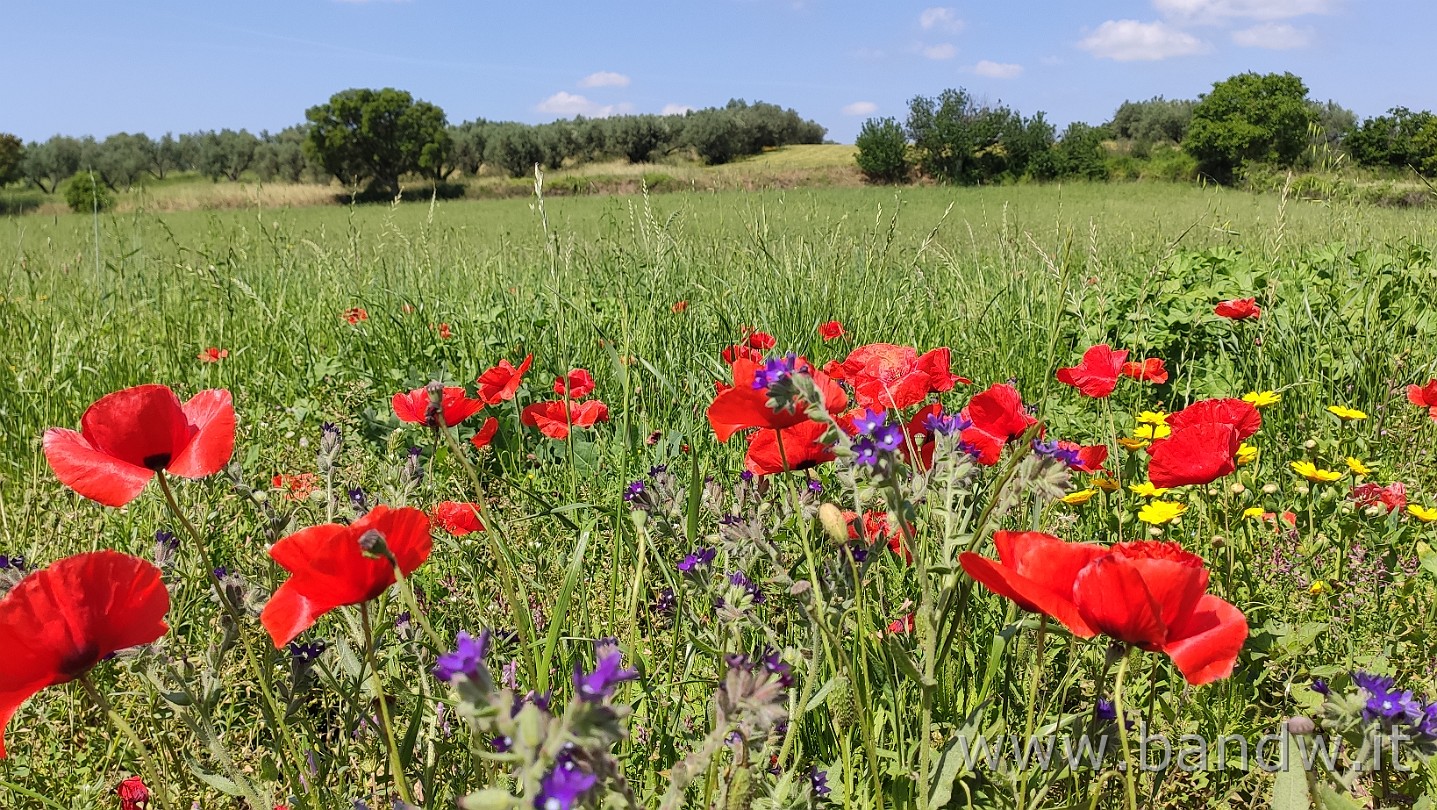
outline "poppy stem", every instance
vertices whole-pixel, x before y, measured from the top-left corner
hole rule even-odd
[[[1117,723],[1124,766],[1123,774],[1128,810],[1137,810],[1136,793],[1136,774],[1128,742],[1123,695],[1128,664],[1131,657],[1131,648],[1125,648],[1117,666],[1114,687],[1114,707],[1117,717]]]
[[[364,636],[366,661],[370,670],[371,680],[378,704],[378,712],[383,738],[389,757],[391,770],[396,790],[403,801],[413,805],[413,799],[400,756],[388,710],[387,700],[377,662],[372,626],[369,614],[368,601],[360,604],[361,623]]]
[[[1035,720],[1035,709],[1038,702],[1037,692],[1041,677],[1042,666],[1044,661],[1044,648],[1046,637],[1048,616],[1044,613],[1040,618],[1034,648],[1033,660],[1031,664],[1023,745],[1028,745],[1033,736]],[[1021,783],[1017,798],[1017,810],[1023,810],[1026,804],[1027,780],[1020,775]]]
[[[169,510],[182,525],[190,537],[194,540],[200,551],[205,570],[209,571],[215,568],[214,560],[211,556],[203,535],[180,508],[169,484],[167,475],[161,469],[156,475],[160,488]],[[216,584],[216,590],[220,592],[221,601],[227,603],[221,588]]]
[[[174,807],[170,800],[168,778],[162,779],[155,761],[143,740],[129,723],[113,707],[106,697],[94,684],[88,674],[80,676],[77,680],[94,704],[106,715],[110,722],[134,747],[149,787],[155,792],[160,808],[169,808]]]

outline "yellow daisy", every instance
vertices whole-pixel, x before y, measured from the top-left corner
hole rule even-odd
[[[1155,526],[1165,524],[1175,519],[1183,514],[1187,508],[1185,504],[1156,500],[1145,504],[1139,512],[1137,519]]]
[[[1342,473],[1317,467],[1312,462],[1304,461],[1299,461],[1289,464],[1294,472],[1311,482],[1330,482],[1335,481],[1342,477]]]
[[[1116,491],[1120,488],[1120,484],[1114,479],[1103,477],[1095,477],[1089,480],[1090,486],[1109,493]]]
[[[1437,508],[1430,508],[1414,504],[1410,504],[1407,508],[1408,513],[1425,523],[1429,523],[1437,520]]]
[[[1135,494],[1143,497],[1152,498],[1158,497],[1167,493],[1170,489],[1157,487],[1149,481],[1136,484],[1129,485],[1129,490]]]
[[[1281,395],[1271,390],[1249,392],[1243,396],[1242,400],[1260,409],[1273,405],[1281,400]]]
[[[1135,438],[1150,440],[1168,438],[1171,434],[1171,428],[1165,425],[1140,424],[1134,429],[1133,434]]]
[[[1354,475],[1364,476],[1369,474],[1374,470],[1366,465],[1360,460],[1354,457],[1348,456],[1345,460],[1347,466]]]
[[[1363,420],[1367,418],[1367,414],[1362,411],[1344,406],[1338,405],[1329,405],[1326,410],[1336,416],[1344,422],[1351,421]]]
[[[1142,411],[1136,418],[1136,422],[1140,424],[1156,426],[1166,426],[1167,413],[1159,411]]]
[[[1098,490],[1093,488],[1088,488],[1064,495],[1061,499],[1063,502],[1072,505],[1080,505],[1089,501],[1097,494]]]
[[[1254,461],[1258,455],[1258,448],[1252,445],[1242,443],[1238,449],[1235,458],[1237,465],[1245,465]]]
[[[1129,451],[1138,451],[1150,444],[1147,440],[1125,437],[1121,437],[1117,439],[1118,444]]]
[[[1310,586],[1308,590],[1311,595],[1319,595],[1325,592],[1328,592],[1332,589],[1323,580],[1315,580]]]
[[[1257,506],[1245,508],[1241,516],[1244,518],[1262,520],[1265,514],[1264,508]]]

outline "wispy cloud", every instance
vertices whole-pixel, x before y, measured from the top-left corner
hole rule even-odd
[[[1306,47],[1313,42],[1313,31],[1309,29],[1300,29],[1289,24],[1268,22],[1232,32],[1231,39],[1236,45],[1277,50],[1286,50]]]
[[[925,46],[920,46],[919,51],[924,57],[933,60],[946,60],[954,58],[958,52],[956,46],[950,43],[942,43],[937,45]]]
[[[975,74],[989,78],[1004,79],[1012,79],[1021,76],[1024,69],[1022,65],[1010,63],[1000,63],[988,60],[981,60],[971,69]]]
[[[1336,10],[1337,0],[1153,0],[1154,7],[1165,16],[1179,20],[1206,23],[1217,23],[1231,19],[1272,20],[1289,19],[1311,14],[1327,14]]]
[[[612,115],[629,112],[633,106],[627,103],[602,105],[592,101],[582,95],[572,94],[564,91],[560,91],[537,104],[535,109],[540,112],[563,116],[607,117]]]
[[[579,86],[585,88],[616,87],[627,87],[631,81],[629,76],[620,73],[607,71],[600,71],[588,75],[579,81]]]
[[[842,107],[841,113],[846,116],[867,116],[877,111],[877,105],[869,101],[857,101]]]
[[[922,29],[957,33],[964,28],[964,21],[958,17],[956,10],[950,7],[930,7],[923,10],[919,16],[919,23]]]
[[[1206,52],[1210,46],[1193,35],[1161,22],[1146,23],[1134,20],[1108,20],[1077,44],[1095,57],[1123,61],[1154,61]]]

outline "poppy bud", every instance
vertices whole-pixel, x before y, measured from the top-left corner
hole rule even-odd
[[[1155,538],[1162,537],[1163,531],[1160,527],[1156,526],[1151,526],[1148,530],[1149,535]]]
[[[1310,492],[1310,488],[1305,485],[1300,485],[1295,488],[1296,494],[1303,496],[1307,496]]]
[[[1216,549],[1223,549],[1226,545],[1226,539],[1222,536],[1214,536],[1211,540],[1211,545]]]
[[[1286,720],[1285,725],[1286,729],[1289,734],[1301,736],[1307,736],[1313,734],[1316,729],[1316,725],[1310,718],[1303,716],[1295,716]]]
[[[1317,443],[1314,439],[1310,439],[1305,441],[1303,445],[1305,449],[1311,450],[1316,449]]]
[[[833,542],[841,544],[848,540],[848,529],[841,510],[835,505],[829,502],[825,502],[819,507],[818,514],[820,523]]]
[[[388,547],[383,534],[376,530],[371,529],[361,534],[357,541],[360,548],[367,555],[384,558],[392,564],[396,564],[392,553]]]
[[[1106,652],[1106,662],[1107,666],[1111,666],[1121,660],[1126,653],[1128,648],[1126,643],[1119,641],[1114,641],[1108,645]]]
[[[1246,490],[1245,486],[1239,482],[1233,484],[1230,489],[1233,495],[1242,495]]]
[[[1275,483],[1266,483],[1261,489],[1264,494],[1273,494],[1277,492],[1279,488]]]
[[[425,423],[434,426],[439,426],[439,420],[443,412],[444,385],[438,381],[431,381],[425,388],[429,400],[425,415]]]
[[[1207,495],[1210,497],[1219,497],[1220,493],[1219,489],[1215,487],[1210,487],[1207,491]]]

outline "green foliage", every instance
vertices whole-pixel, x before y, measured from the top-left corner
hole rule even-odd
[[[260,146],[260,140],[246,130],[235,131],[226,129],[221,131],[200,133],[193,140],[194,153],[192,157],[196,169],[204,176],[213,180],[225,179],[236,181],[254,162]]]
[[[353,89],[338,92],[326,103],[310,108],[305,114],[310,126],[305,144],[307,154],[327,172],[349,186],[357,187],[367,182],[377,193],[398,193],[402,175],[418,172],[431,176],[439,174],[448,162],[451,143],[443,110],[430,103],[416,100],[407,92],[386,88],[381,90]]]
[[[924,174],[943,182],[969,185],[1023,177],[1031,168],[1039,168],[1043,174],[1050,175],[1052,166],[1047,153],[1053,146],[1054,131],[1041,112],[1028,120],[1006,106],[980,104],[964,89],[946,89],[936,98],[916,97],[910,101],[907,131],[916,148],[918,169]]]
[[[1125,101],[1117,110],[1108,125],[1113,137],[1150,144],[1161,142],[1181,143],[1186,136],[1196,102],[1191,100],[1169,99],[1159,96],[1145,101]]]
[[[1307,98],[1307,88],[1300,78],[1290,73],[1270,74],[1244,73],[1216,83],[1194,108],[1191,124],[1183,146],[1198,162],[1202,172],[1221,182],[1229,182],[1242,164],[1252,162],[1291,166],[1308,144],[1308,126],[1316,118]]]
[[[80,167],[86,144],[78,139],[57,135],[44,142],[32,143],[26,147],[21,166],[21,172],[25,180],[46,193],[53,193],[61,182],[76,173]]]
[[[1108,134],[1106,127],[1095,127],[1079,122],[1074,122],[1067,127],[1053,149],[1053,162],[1056,175],[1093,180],[1101,180],[1107,178],[1106,151],[1103,144]]]
[[[606,146],[608,151],[621,156],[630,163],[649,162],[657,152],[667,149],[671,136],[671,129],[663,117],[648,115],[622,116],[612,119],[607,131]]]
[[[146,174],[153,161],[154,144],[145,134],[118,133],[110,136],[96,146],[93,156],[93,166],[107,186],[114,190],[131,187],[137,179]]]
[[[308,175],[322,177],[324,172],[308,160],[304,147],[308,130],[303,126],[293,126],[274,134],[262,133],[256,149],[252,169],[262,181],[300,182]]]
[[[535,166],[544,160],[544,149],[534,128],[515,124],[504,124],[493,129],[488,138],[485,148],[485,161],[505,171],[509,176],[517,178],[532,174]]]
[[[1427,173],[1437,173],[1437,115],[1427,111],[1415,112],[1403,107],[1396,107],[1384,115],[1367,119],[1349,130],[1343,142],[1355,162],[1367,166],[1402,169],[1411,167]]]
[[[855,141],[857,149],[856,161],[860,170],[869,181],[884,183],[906,182],[911,170],[907,156],[908,143],[906,135],[901,125],[894,118],[869,119],[864,122]]]
[[[0,133],[0,187],[22,178],[22,165],[24,157],[24,144],[18,136],[6,133]]]
[[[685,141],[705,164],[712,165],[724,164],[745,153],[743,144],[744,138],[740,123],[735,117],[716,110],[705,110],[689,115],[685,122],[684,135]]]
[[[95,172],[82,171],[75,174],[68,183],[64,195],[66,203],[73,212],[82,213],[107,210],[113,206],[114,200],[112,191]]]
[[[471,176],[477,173],[484,162],[487,142],[492,127],[481,118],[449,128],[449,133],[452,144],[450,161],[454,168],[464,176]]]

